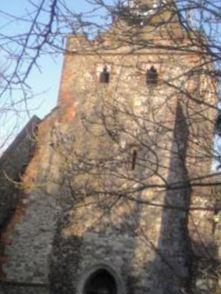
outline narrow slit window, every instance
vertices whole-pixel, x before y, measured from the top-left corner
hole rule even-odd
[[[100,83],[108,84],[110,80],[110,74],[108,70],[107,66],[104,66],[103,70],[100,74]]]
[[[156,85],[158,82],[158,73],[154,66],[150,66],[152,67],[148,70],[147,69],[146,77],[146,81],[147,85]]]
[[[131,170],[135,170],[137,158],[137,150],[134,149],[132,153],[132,159],[131,166]]]

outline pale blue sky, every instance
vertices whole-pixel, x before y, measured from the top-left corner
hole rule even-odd
[[[32,71],[28,80],[33,92],[36,97],[30,103],[31,114],[35,113],[41,117],[48,113],[56,104],[60,80],[63,58],[61,54],[50,56],[44,56],[39,59],[40,71],[36,70],[36,68]],[[30,24],[19,20],[16,21],[11,18],[1,13],[1,11],[20,17],[24,16],[33,11],[33,7],[28,0],[1,0],[0,5],[0,31],[9,35],[14,35],[23,33],[28,31]],[[88,0],[65,0],[66,3],[73,12],[88,12],[91,8],[87,1]],[[0,51],[0,65],[5,64],[6,55]],[[33,0],[33,2],[39,4],[41,0]],[[42,20],[47,21],[46,17],[42,16]],[[110,3],[114,0],[107,0],[106,3]],[[95,11],[95,18],[99,12]],[[68,28],[66,32],[70,32]]]
[[[59,87],[63,58],[62,54],[58,54],[54,56],[44,56],[39,59],[40,71],[35,68],[31,73],[28,82],[31,87],[35,97],[30,103],[31,114],[36,114],[42,118],[46,114],[56,105]],[[28,3],[28,0],[1,0],[0,6],[0,10],[18,16],[25,16],[27,12],[33,10]],[[11,17],[3,16],[1,13],[0,18],[0,30],[2,30],[10,35],[19,34],[27,31],[29,24],[27,25],[22,21],[11,21]],[[75,10],[80,11],[86,10],[87,6],[84,1],[75,1],[67,0],[68,4]],[[5,57],[3,53],[0,57],[0,62],[4,64],[5,62]],[[41,1],[33,1],[38,3]]]
[[[41,73],[35,69],[30,75],[29,79],[29,83],[32,88],[33,93],[37,96],[31,101],[30,105],[33,109],[32,114],[34,113],[42,117],[48,112],[49,112],[51,108],[55,106],[56,102],[59,83],[60,75],[62,60],[62,56],[57,56],[54,60],[48,56],[46,57],[42,57],[40,63],[41,69]],[[4,11],[17,16],[21,16],[26,15],[28,7],[27,0],[18,0],[20,1],[12,0],[10,1],[2,0],[0,5],[0,9]],[[4,27],[4,31],[6,28],[9,34],[19,34],[27,30],[27,26],[23,22],[17,21],[11,22],[11,18],[3,17],[1,14],[0,23],[0,28]],[[1,61],[4,62],[5,54],[1,55]]]
[[[1,110],[0,125],[0,155],[5,146],[2,148],[2,143],[7,136],[12,133],[7,143],[7,145],[12,141],[16,133],[24,126],[31,116],[35,114],[42,118],[49,113],[52,108],[56,106],[59,88],[63,58],[62,54],[47,55],[43,56],[38,60],[40,71],[36,67],[32,70],[28,79],[28,83],[31,87],[30,92],[32,92],[34,96],[28,103],[27,108],[29,112],[25,112],[25,104],[22,108],[22,111],[7,111],[7,114],[2,114]],[[1,0],[0,5],[0,33],[8,36],[12,36],[28,32],[31,23],[19,20],[15,20],[9,15],[14,15],[18,17],[28,16],[33,9],[28,0]],[[66,0],[66,2],[71,9],[77,12],[88,11],[89,5],[83,0],[78,1]],[[6,93],[6,95],[0,97],[0,109],[3,109],[5,102],[6,101],[11,99],[10,94],[13,96],[11,100],[18,100],[20,94],[17,90],[10,93]],[[10,62],[6,52],[0,49],[0,68],[6,68]],[[44,15],[41,19],[47,21],[46,17]],[[2,36],[0,34],[0,46],[3,41],[1,40]],[[32,1],[39,4],[39,0]],[[9,43],[8,47],[14,46]],[[66,32],[70,32],[68,28]],[[14,130],[14,125],[16,126]]]

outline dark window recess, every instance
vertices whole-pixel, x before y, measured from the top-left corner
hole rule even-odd
[[[103,70],[100,74],[100,83],[107,83],[105,84],[109,83],[110,77],[110,73],[108,71],[107,66],[104,66]]]
[[[146,78],[146,83],[149,85],[156,85],[158,82],[158,73],[154,66],[150,66],[152,67],[148,70],[147,69]]]
[[[133,150],[132,155],[131,170],[134,170],[136,165],[137,155],[137,150]]]
[[[221,113],[219,113],[216,119],[215,126],[215,131],[218,136],[221,136]]]
[[[100,270],[99,270],[93,274],[89,278],[86,283],[84,289],[83,294],[117,294],[117,286],[116,282],[114,278],[107,270],[102,269]]]

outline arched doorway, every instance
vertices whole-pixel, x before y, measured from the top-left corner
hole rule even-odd
[[[117,294],[117,284],[114,277],[105,269],[99,269],[90,275],[86,282],[83,290],[83,294]]]

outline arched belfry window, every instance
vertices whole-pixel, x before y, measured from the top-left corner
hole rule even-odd
[[[110,80],[110,74],[106,65],[103,67],[102,73],[101,71],[100,76],[100,83],[103,83],[108,84]]]
[[[158,73],[155,67],[153,66],[151,66],[151,68],[147,70],[146,75],[146,81],[147,85],[156,85],[158,82]]]
[[[83,290],[83,294],[117,294],[117,284],[114,277],[105,269],[100,269],[90,275],[86,282]]]

